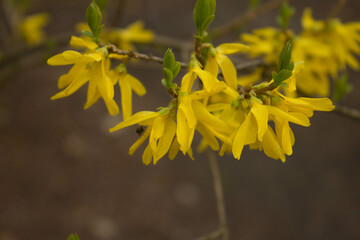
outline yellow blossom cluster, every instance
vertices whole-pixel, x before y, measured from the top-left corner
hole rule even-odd
[[[343,24],[339,19],[329,19],[326,21],[316,21],[312,16],[311,9],[305,9],[302,20],[303,31],[297,36],[290,31],[279,30],[274,28],[265,28],[256,30],[251,34],[241,34],[241,40],[250,46],[250,57],[256,57],[264,55],[264,59],[268,64],[276,66],[278,56],[283,46],[287,40],[291,40],[293,45],[293,61],[305,61],[305,68],[297,75],[297,85],[300,91],[308,95],[329,96],[330,88],[330,78],[337,79],[342,71],[348,66],[354,69],[359,69],[359,64],[354,55],[360,55],[360,23],[356,22]],[[239,78],[240,82],[249,83],[253,83],[260,80],[262,75],[263,69],[259,67],[253,74]]]
[[[213,18],[215,9],[215,0],[208,5],[203,1],[198,1],[194,11],[194,20],[198,31],[195,50],[188,65],[188,71],[183,75],[179,84],[173,82],[180,70],[181,64],[177,62],[171,50],[167,51],[163,60],[156,59],[163,64],[164,77],[161,82],[172,98],[166,107],[158,108],[158,111],[142,111],[132,114],[132,91],[141,96],[147,92],[141,82],[127,72],[125,65],[135,53],[123,51],[131,47],[131,42],[149,41],[153,37],[151,32],[146,32],[140,22],[133,24],[125,30],[101,33],[101,11],[93,0],[87,11],[88,30],[83,31],[84,37],[72,37],[70,44],[84,50],[80,52],[69,50],[48,59],[48,65],[73,65],[69,72],[61,76],[58,81],[58,87],[63,90],[50,98],[54,100],[69,96],[88,82],[87,100],[84,109],[88,108],[102,98],[111,116],[121,112],[114,98],[114,87],[118,82],[121,93],[121,106],[123,121],[108,131],[113,132],[134,125],[139,125],[140,138],[128,149],[131,156],[143,143],[147,143],[142,156],[143,164],[156,163],[167,154],[170,159],[174,159],[179,151],[193,159],[192,149],[195,131],[203,137],[198,149],[203,150],[208,147],[222,155],[229,151],[236,159],[240,159],[244,146],[262,151],[269,157],[283,161],[293,153],[294,136],[289,123],[310,127],[310,118],[314,111],[332,111],[334,107],[328,98],[296,98],[293,94],[299,86],[298,82],[305,65],[303,61],[291,62],[291,42],[284,43],[292,33],[283,35],[270,28],[257,31],[258,36],[243,35],[251,47],[238,43],[225,43],[215,47],[206,40],[206,29]],[[253,86],[254,81],[238,78],[236,69],[229,55],[235,54],[249,52],[253,57],[264,53],[269,64],[277,65],[278,71],[261,83]],[[114,40],[122,49],[115,51],[113,45],[100,42],[102,37]],[[112,69],[110,64],[114,60],[121,60],[121,64]],[[252,79],[263,74],[256,73]],[[293,60],[298,59],[294,55]]]

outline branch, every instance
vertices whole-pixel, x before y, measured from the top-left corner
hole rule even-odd
[[[208,159],[211,172],[213,180],[215,197],[216,197],[217,209],[220,225],[220,227],[215,231],[209,234],[202,237],[195,239],[198,240],[212,240],[220,238],[222,238],[222,240],[228,240],[229,234],[227,224],[226,212],[225,208],[224,195],[222,187],[222,182],[220,172],[218,165],[216,156],[214,152],[210,151],[208,151]]]
[[[291,1],[289,0],[273,0],[271,1],[261,5],[255,9],[248,10],[246,13],[239,17],[234,19],[223,25],[219,27],[214,29],[209,35],[211,39],[217,38],[232,32],[233,31],[237,29],[243,25],[255,19],[261,15],[265,14],[275,9],[280,6],[283,2],[287,1]]]
[[[339,105],[336,105],[336,106],[333,112],[340,115],[348,117],[354,120],[360,120],[360,111],[359,111],[356,109],[354,109]]]
[[[341,11],[346,4],[347,2],[347,0],[338,0],[338,1],[331,10],[328,15],[328,18],[333,18],[337,16]]]
[[[151,54],[146,54],[133,51],[131,51],[119,49],[114,45],[112,44],[108,44],[100,43],[100,46],[103,47],[107,47],[109,53],[115,53],[121,55],[127,56],[128,58],[132,58],[147,61],[161,63],[162,65],[163,61],[163,58],[155,56],[154,56]],[[188,64],[180,61],[181,67],[186,68],[188,68]]]

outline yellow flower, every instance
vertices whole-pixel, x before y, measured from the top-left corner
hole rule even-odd
[[[35,14],[27,17],[21,22],[20,27],[20,31],[27,44],[31,46],[36,45],[44,41],[45,39],[45,34],[43,30],[44,27],[48,24],[49,20],[49,15],[46,13],[42,13],[38,14]]]
[[[144,22],[140,21],[136,21],[128,26],[124,29],[105,29],[104,33],[101,37],[117,45],[120,49],[129,50],[133,50],[134,48],[135,47],[131,44],[134,43],[149,43],[153,41],[154,37],[154,33],[150,30],[145,29],[144,26]]]
[[[69,96],[79,89],[82,86],[89,81],[87,100],[85,104],[84,109],[88,108],[98,101],[100,97],[104,100],[108,110],[111,115],[115,115],[119,113],[119,109],[113,98],[114,96],[114,89],[112,80],[109,78],[108,74],[110,66],[110,61],[107,57],[107,52],[103,49],[94,50],[95,45],[94,45],[80,38],[72,37],[71,44],[85,47],[89,50],[84,54],[74,51],[66,51],[60,54],[54,56],[48,59],[47,63],[54,66],[61,65],[68,65],[75,64],[68,73],[63,75],[59,78],[58,85],[60,89],[66,88],[50,98],[53,100]]]
[[[174,139],[176,131],[176,124],[174,119],[170,113],[160,114],[160,112],[143,111],[135,114],[130,117],[109,130],[111,132],[113,132],[132,125],[137,124],[141,126],[145,126],[146,128],[139,139],[131,146],[129,150],[129,154],[132,155],[141,145],[148,137],[149,139],[148,144],[143,153],[142,158],[144,164],[148,165],[153,161],[154,164],[168,152],[173,142],[176,142],[176,139]]]
[[[219,71],[219,67],[221,68],[224,79],[228,86],[233,89],[237,91],[237,74],[236,69],[232,62],[226,55],[233,54],[241,52],[246,52],[250,48],[242,44],[234,43],[226,43],[222,44],[215,48],[210,48],[205,69],[207,71],[211,73],[216,77],[217,77]]]
[[[108,73],[111,79],[113,79],[113,82],[119,82],[120,89],[121,93],[121,102],[123,118],[124,120],[128,118],[132,115],[132,91],[134,91],[137,95],[142,96],[146,93],[146,89],[138,79],[127,73],[126,68],[122,65],[121,65]]]

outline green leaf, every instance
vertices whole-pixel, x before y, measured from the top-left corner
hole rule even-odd
[[[281,6],[279,15],[277,17],[277,21],[280,26],[284,29],[285,29],[288,27],[290,20],[293,15],[295,11],[296,10],[287,3],[285,1]]]
[[[257,8],[259,4],[259,0],[250,0],[249,7],[251,7],[249,8],[253,10]]]
[[[279,80],[278,73],[274,71],[272,73],[272,77],[274,81],[274,82],[278,84],[280,81]]]
[[[215,16],[214,14],[209,16],[204,20],[204,22],[202,24],[202,30],[203,28],[205,32],[206,30],[213,20]]]
[[[167,81],[164,79],[162,79],[161,82],[164,87],[168,88],[169,87]]]
[[[102,26],[101,27],[102,15],[101,10],[94,0],[92,2],[87,9],[86,14],[86,18],[88,25],[92,32],[93,37],[97,39],[99,37]]]
[[[212,21],[214,19],[216,6],[216,0],[197,0],[197,2],[195,6],[193,14],[194,22],[196,26],[197,30],[197,35],[201,37],[203,37],[205,32]]]
[[[348,82],[348,75],[346,74],[344,74],[339,78],[335,80],[334,88],[333,92],[332,99],[336,102],[340,100],[347,94],[353,90],[353,86]]]
[[[98,5],[102,12],[104,12],[107,6],[108,2],[108,0],[96,0],[97,5]]]
[[[277,71],[281,71],[283,69],[290,69],[291,56],[292,46],[292,45],[290,41],[288,41],[285,45],[281,52],[279,59],[279,70]]]
[[[85,30],[81,32],[83,33],[81,34],[85,34],[84,35],[89,37],[92,38],[93,38],[93,34],[90,32],[86,30]]]
[[[167,68],[163,68],[163,73],[165,78],[168,83],[167,85],[170,85],[171,84],[173,79],[173,75],[171,71],[172,70],[170,70]]]
[[[167,68],[171,70],[173,69],[173,65],[175,64],[175,57],[172,51],[172,49],[168,48],[164,56],[163,64],[163,68]]]
[[[278,74],[278,79],[279,83],[284,81],[288,79],[292,76],[292,71],[285,69],[281,70]]]
[[[77,234],[72,234],[66,239],[69,240],[80,240],[80,239]]]
[[[178,62],[176,62],[174,66],[173,70],[172,74],[173,72],[173,77],[175,78],[179,72],[181,68],[181,64]]]
[[[286,82],[282,82],[278,85],[281,87],[288,87],[288,84]]]

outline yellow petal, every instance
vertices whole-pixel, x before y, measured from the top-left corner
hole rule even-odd
[[[80,58],[81,60],[82,54],[80,53],[75,51],[69,50],[68,51],[64,51],[63,53],[55,55],[47,60],[47,64],[50,65],[56,66],[57,65],[68,65],[73,64],[79,61]]]
[[[183,79],[182,77],[181,86],[181,91],[186,93],[190,93],[191,92],[194,81],[196,78],[196,74],[192,71],[191,71],[184,75]]]
[[[192,100],[190,96],[188,95],[184,95],[186,96],[181,96],[180,100],[179,109],[181,109],[184,114],[185,114],[186,118],[189,128],[194,128],[197,122],[197,120],[193,111],[192,106]]]
[[[212,150],[216,151],[219,150],[219,144],[217,140],[214,135],[209,132],[205,126],[200,123],[199,123],[196,128],[197,129],[204,139],[209,145],[212,149]]]
[[[177,155],[180,149],[179,146],[179,142],[178,144],[176,137],[173,141],[171,146],[169,152],[168,156],[170,160],[176,159],[175,158]]]
[[[129,74],[127,74],[126,77],[132,88],[137,95],[142,96],[146,94],[146,90],[142,83],[136,78]]]
[[[272,116],[278,117],[284,120],[303,126],[310,126],[310,122],[306,115],[299,113],[287,113],[283,111],[276,107],[272,106],[266,106],[268,110],[269,114],[274,115]]]
[[[183,152],[184,156],[189,149],[191,145],[193,139],[194,133],[195,128],[189,128],[188,124],[186,120],[186,117],[182,110],[179,109],[177,113],[177,131],[176,129],[177,140],[180,146],[180,150]]]
[[[133,115],[129,118],[118,124],[114,127],[110,129],[109,128],[109,132],[113,132],[129,126],[134,125],[145,120],[157,117],[159,115],[157,112],[147,111],[141,111],[143,112],[139,112]]]
[[[251,114],[248,114],[244,121],[239,128],[236,133],[233,143],[232,148],[232,152],[234,157],[239,160],[248,134],[248,129],[250,128],[251,118]]]
[[[169,117],[168,116],[165,120],[165,128],[163,133],[160,139],[159,138],[158,148],[157,148],[155,153],[154,154],[154,163],[155,165],[160,158],[161,158],[168,152],[175,135],[176,129],[176,124],[173,118]]]
[[[152,128],[152,126],[148,126],[143,133],[138,139],[129,149],[129,155],[132,155],[144,142],[149,136]]]
[[[270,126],[268,126],[268,130],[265,134],[263,140],[263,145],[262,143],[264,153],[269,157],[273,158],[274,159],[281,159],[282,162],[285,162],[285,157],[284,153],[279,144],[275,135],[275,134]]]
[[[201,80],[204,86],[204,89],[208,92],[210,92],[215,85],[219,82],[214,75],[213,75],[209,72],[203,70],[198,67],[199,68],[195,68],[194,71],[199,77]]]
[[[216,59],[222,71],[225,81],[229,87],[236,90],[237,88],[237,73],[235,68],[233,64],[230,59],[226,56],[221,54],[217,54]]]
[[[149,144],[152,150],[153,154],[154,155],[155,155],[158,145],[158,141],[161,137],[163,134],[165,128],[165,124],[164,117],[160,115],[154,119],[153,127],[152,128],[149,139]]]
[[[297,98],[300,100],[310,103],[312,107],[312,109],[319,111],[332,111],[335,107],[332,103],[330,99],[326,98]]]
[[[85,40],[85,39],[74,36],[72,36],[70,41],[70,45],[76,47],[83,47],[87,48],[91,50],[95,50],[98,46],[96,43],[91,40]]]
[[[119,79],[119,83],[121,94],[121,102],[123,119],[125,120],[129,118],[132,114],[132,91],[131,86],[128,80],[125,75],[120,75]]]
[[[209,55],[204,69],[212,74],[216,77],[217,77],[219,70],[218,64],[215,58]]]
[[[152,157],[152,152],[150,147],[148,144],[144,151],[142,156],[142,160],[145,165],[149,165],[151,163],[152,159],[153,155]]]
[[[249,47],[245,45],[238,43],[225,43],[216,47],[216,49],[219,53],[229,55],[227,54],[232,54],[240,52],[245,52],[249,51]]]
[[[213,115],[207,111],[206,107],[201,103],[197,101],[193,101],[192,105],[196,118],[201,122],[210,126],[216,130],[220,131],[221,132],[230,132],[230,130],[226,123],[221,120]]]
[[[266,107],[256,101],[254,101],[251,107],[251,112],[254,116],[256,120],[258,129],[258,138],[261,142],[264,135],[267,130],[268,116],[268,111]]]

